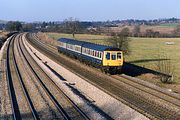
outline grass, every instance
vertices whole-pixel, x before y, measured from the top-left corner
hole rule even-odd
[[[180,23],[167,23],[165,24],[160,24],[160,26],[167,27],[175,27],[180,26]]]
[[[134,64],[148,68],[155,70],[155,64],[159,61],[158,56],[160,54],[165,54],[170,58],[172,63],[175,67],[175,74],[174,78],[175,82],[176,82],[180,83],[180,51],[180,38],[139,38],[131,37],[130,40],[129,45],[131,52],[130,54],[125,56],[125,61],[130,62]],[[83,40],[95,43],[105,44],[106,39],[107,41],[108,36],[98,35],[77,34],[76,34],[75,37],[75,38],[79,40]],[[69,38],[73,38],[71,34],[65,34],[51,33],[47,33],[48,36],[54,39],[57,39],[62,37]],[[166,45],[166,42],[173,42],[176,44],[172,45]]]
[[[168,58],[170,58],[172,63],[175,68],[175,74],[174,78],[176,82],[180,83],[180,51],[180,38],[131,38],[130,44],[131,54],[127,56],[125,56],[126,61],[130,62],[137,65],[147,67],[145,68],[155,69],[155,64],[159,61],[158,56],[159,54],[162,55],[164,54],[168,56]],[[166,45],[166,42],[173,42],[176,44],[172,45]]]
[[[96,35],[82,34],[75,34],[75,39],[82,40],[86,40],[84,41],[89,40],[103,40],[107,38],[107,36],[100,35]],[[73,34],[69,34],[57,33],[47,33],[48,36],[54,39],[63,38],[73,38],[74,39],[72,35]]]

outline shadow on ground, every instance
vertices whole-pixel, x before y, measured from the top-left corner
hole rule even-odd
[[[167,59],[149,59],[147,60],[140,60],[128,62],[125,62],[122,68],[122,73],[123,73],[130,76],[134,77],[144,74],[151,73],[149,74],[160,75],[167,76],[171,77],[170,76],[163,73],[161,73],[157,71],[146,68],[136,65],[134,65],[134,63],[147,62],[158,61],[169,60]]]
[[[127,62],[132,64],[137,63],[141,63],[144,62],[142,63],[147,62],[155,62],[160,61],[171,60],[169,59],[141,59],[143,60],[138,60]]]

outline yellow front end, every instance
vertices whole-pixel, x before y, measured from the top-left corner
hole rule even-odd
[[[114,67],[117,66],[115,67],[119,67],[123,65],[123,52],[121,51],[104,51],[103,58],[103,66],[106,67],[104,66]]]

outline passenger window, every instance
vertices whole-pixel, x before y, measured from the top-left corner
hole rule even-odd
[[[120,60],[121,58],[121,53],[117,53],[117,59]]]
[[[109,60],[110,60],[110,53],[108,51],[106,54],[106,59]]]
[[[111,58],[112,60],[116,60],[116,53],[112,53]]]

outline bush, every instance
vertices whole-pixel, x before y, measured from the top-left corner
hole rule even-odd
[[[163,53],[164,54],[159,54],[158,57],[158,61],[156,65],[157,69],[157,71],[158,71],[163,74],[160,75],[160,78],[161,82],[166,83],[172,83],[173,81],[173,77],[175,68],[172,63],[170,58],[165,54]]]

